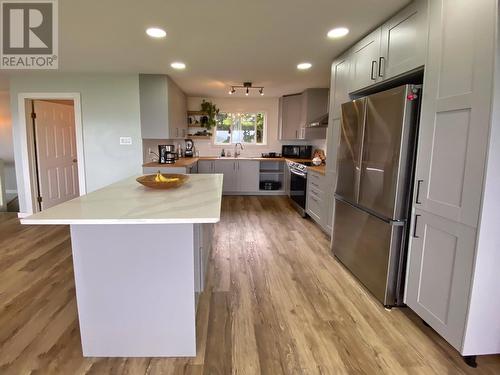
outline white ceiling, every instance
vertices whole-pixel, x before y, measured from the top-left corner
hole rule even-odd
[[[327,87],[329,83],[329,67],[334,57],[410,1],[408,0],[170,0],[64,0],[59,2],[60,36],[60,70],[76,72],[122,72],[165,73],[171,75],[186,93],[195,96],[227,96],[229,85],[251,80],[256,86],[265,86],[265,96],[276,96],[297,92],[309,87]],[[327,31],[336,26],[347,26],[351,31],[347,37],[330,41],[326,36]],[[148,26],[164,27],[168,34],[165,39],[153,40],[144,33]],[[183,61],[188,65],[185,71],[176,71],[169,66],[172,61]],[[304,61],[312,62],[313,66],[309,71],[297,71],[296,64]]]

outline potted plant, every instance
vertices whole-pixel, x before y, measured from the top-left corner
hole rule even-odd
[[[201,117],[201,125],[207,129],[209,130],[214,126],[216,125],[216,118],[219,112],[219,108],[217,108],[215,104],[214,105],[211,101],[207,101],[203,100],[201,104],[201,110],[206,114],[205,118]]]

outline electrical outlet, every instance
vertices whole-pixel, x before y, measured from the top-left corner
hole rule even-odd
[[[132,138],[130,137],[120,137],[119,140],[119,144],[122,145],[132,145]]]

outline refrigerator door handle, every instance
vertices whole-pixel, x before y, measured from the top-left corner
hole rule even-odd
[[[420,214],[416,214],[415,216],[414,223],[413,234],[413,238],[420,238],[416,233],[417,229],[418,219],[421,215]]]
[[[417,204],[421,204],[423,203],[419,200],[420,192],[421,185],[423,181],[424,180],[417,180],[417,185],[416,196],[415,203]]]

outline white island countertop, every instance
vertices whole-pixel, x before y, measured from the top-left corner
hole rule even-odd
[[[174,189],[158,190],[148,188],[143,186],[136,181],[136,177],[131,177],[80,197],[48,209],[20,220],[22,224],[45,224],[49,225],[58,224],[167,224],[190,223],[215,223],[220,220],[223,174],[192,174],[184,185]]]

